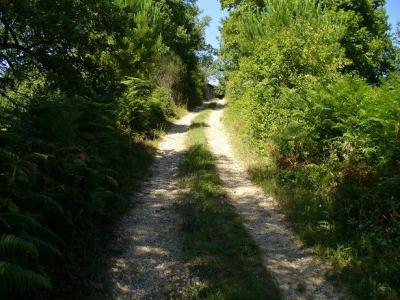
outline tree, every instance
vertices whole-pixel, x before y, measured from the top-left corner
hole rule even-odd
[[[231,10],[236,8],[240,6],[241,5],[246,4],[250,5],[254,7],[264,7],[265,3],[265,1],[263,0],[220,0],[222,8]]]
[[[0,0],[0,299],[17,299],[34,290],[49,289],[70,274],[56,274],[64,262],[67,266],[79,264],[78,256],[67,252],[85,246],[80,244],[96,223],[109,220],[116,213],[128,207],[120,187],[132,188],[127,184],[144,169],[151,155],[146,145],[136,145],[145,139],[154,138],[176,112],[176,103],[193,105],[201,101],[204,77],[198,53],[205,49],[204,30],[206,22],[198,17],[199,10],[192,0]]]
[[[400,233],[398,216],[393,216],[393,207],[398,207],[400,202],[400,175],[398,165],[400,150],[399,136],[400,78],[398,74],[399,64],[393,64],[395,50],[389,37],[388,26],[382,1],[356,0],[264,0],[265,7],[257,7],[250,1],[223,1],[231,11],[223,26],[222,58],[224,63],[228,102],[225,120],[246,147],[258,157],[252,169],[258,180],[275,190],[288,217],[307,241],[323,249],[322,253],[336,264],[338,251],[345,249],[347,260],[344,266],[335,267],[338,274],[343,273],[356,297],[363,299],[397,299],[400,294],[400,286],[397,279],[400,265],[394,258],[399,256],[398,248]],[[320,235],[321,224],[328,229]]]
[[[10,89],[15,91],[19,82],[26,80],[32,83],[36,80],[42,80],[44,85],[50,88],[56,88],[66,91],[72,91],[86,94],[90,93],[95,89],[105,90],[114,80],[114,72],[110,63],[111,59],[112,40],[111,33],[118,22],[118,16],[113,5],[108,1],[99,1],[59,0],[55,1],[43,0],[11,1],[1,0],[0,5],[0,70],[2,75],[0,79],[0,90],[3,96]]]
[[[321,0],[315,2],[315,5],[321,5],[326,10],[332,10],[333,15],[341,20],[345,25],[346,31],[341,41],[346,52],[346,56],[351,63],[346,65],[342,70],[343,73],[349,73],[363,77],[372,83],[378,83],[381,78],[394,68],[394,49],[389,33],[389,26],[385,10],[385,0]],[[242,53],[246,46],[237,40],[235,41],[233,33],[240,36],[240,30],[237,26],[238,22],[237,18],[246,10],[255,11],[259,9],[269,10],[271,5],[276,5],[276,1],[234,0],[221,1],[222,7],[232,10],[230,17],[224,24],[223,31],[227,33],[223,40],[226,45],[227,50],[226,55],[230,64],[237,65],[237,58],[233,49],[241,49]],[[289,3],[303,3],[300,1],[289,1]]]
[[[372,83],[377,83],[382,76],[393,70],[394,50],[392,42],[389,33],[390,26],[388,22],[385,7],[385,0],[323,0],[322,3],[329,9],[333,9],[340,17],[343,21],[346,27],[346,32],[342,40],[342,44],[346,51],[346,56],[352,62],[342,70],[345,73],[355,74],[365,78]]]

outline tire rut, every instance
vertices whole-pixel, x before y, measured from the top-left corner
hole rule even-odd
[[[207,133],[208,142],[211,150],[215,155],[220,176],[233,204],[244,219],[245,226],[259,247],[264,261],[265,266],[275,279],[285,299],[341,299],[345,298],[342,294],[335,290],[332,284],[325,278],[330,269],[328,265],[324,264],[308,249],[299,241],[295,239],[295,235],[291,232],[283,215],[273,198],[264,194],[263,190],[252,183],[246,169],[235,156],[230,144],[228,135],[221,120],[225,103],[224,100],[219,100],[216,108],[210,115]]]
[[[122,221],[116,234],[117,238],[113,246],[113,252],[122,252],[122,254],[113,257],[110,269],[112,281],[113,299],[171,299],[176,297],[172,293],[179,289],[180,284],[184,284],[189,281],[189,272],[180,259],[181,248],[176,227],[176,215],[172,206],[177,198],[180,187],[178,183],[178,167],[186,149],[185,138],[190,125],[197,112],[190,112],[174,124],[159,144],[157,154],[155,158],[148,177],[143,183],[140,191],[134,194],[133,199],[135,206],[131,211]]]

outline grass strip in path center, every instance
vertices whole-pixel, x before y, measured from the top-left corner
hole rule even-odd
[[[212,103],[209,108],[198,115],[193,122],[187,137],[188,150],[183,161],[180,166],[180,172],[185,192],[182,195],[180,202],[176,205],[180,218],[180,228],[183,234],[183,251],[187,262],[196,278],[183,292],[183,299],[281,299],[280,292],[271,277],[264,268],[257,246],[247,232],[240,216],[229,202],[218,174],[213,155],[208,148],[204,128],[208,126],[206,121],[213,106]]]

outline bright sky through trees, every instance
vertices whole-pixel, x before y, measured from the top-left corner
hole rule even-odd
[[[219,48],[219,39],[220,35],[219,30],[221,17],[222,18],[226,17],[227,13],[222,10],[220,4],[218,0],[198,0],[198,4],[202,11],[202,15],[209,15],[212,19],[210,25],[206,30],[206,39],[209,44],[216,48]],[[394,29],[396,25],[400,20],[400,0],[387,0],[387,6],[386,4],[387,12],[389,17],[389,21]]]
[[[212,19],[210,24],[206,30],[206,41],[210,44],[215,48],[219,48],[219,36],[220,38],[219,28],[221,25],[220,19],[227,16],[227,12],[223,11],[218,0],[198,0],[198,5],[202,11],[202,16],[210,16]]]
[[[400,0],[387,0],[386,3],[386,9],[389,17],[389,21],[393,28],[395,28],[396,25],[399,21],[400,23]]]

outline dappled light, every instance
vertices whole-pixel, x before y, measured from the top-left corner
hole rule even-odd
[[[143,182],[140,190],[131,197],[135,205],[131,213],[124,218],[119,226],[117,239],[112,246],[123,250],[123,254],[112,259],[113,261],[110,272],[114,285],[112,292],[115,298],[121,297],[129,299],[133,297],[146,299],[151,298],[163,298],[174,297],[167,292],[175,293],[175,289],[169,292],[168,285],[174,284],[174,288],[187,281],[189,275],[184,265],[180,263],[179,237],[174,233],[176,225],[176,218],[171,208],[177,199],[179,190],[178,179],[178,165],[184,153],[184,139],[195,113],[191,113],[172,126],[168,135],[160,143],[148,179]]]
[[[222,300],[335,299],[400,300],[400,22],[397,0],[0,0],[0,299],[31,300],[97,299],[140,300],[199,299]]]

